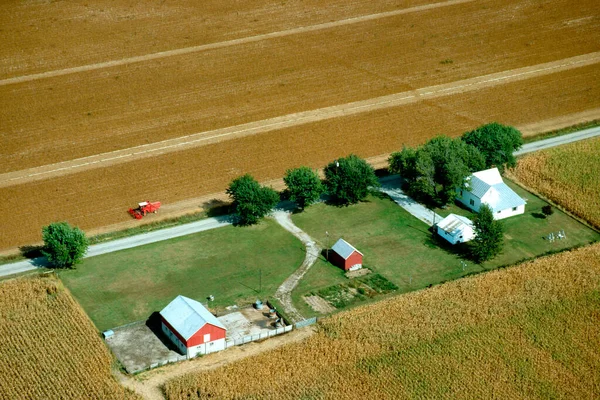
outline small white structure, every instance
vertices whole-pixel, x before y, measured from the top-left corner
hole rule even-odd
[[[189,358],[193,357],[199,354],[206,354],[226,349],[226,327],[211,313],[200,303],[192,299],[179,295],[160,312],[163,333],[174,343],[181,352]]]
[[[442,237],[452,244],[463,243],[469,241],[475,236],[472,221],[465,217],[454,214],[450,214],[437,224],[437,233]]]
[[[497,220],[524,213],[526,202],[504,183],[500,174],[497,168],[490,169],[476,172],[467,178],[467,182],[464,188],[457,189],[457,200],[473,211],[478,212],[482,204],[487,204],[492,210],[495,219]]]

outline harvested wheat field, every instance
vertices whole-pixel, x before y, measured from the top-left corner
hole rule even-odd
[[[372,1],[291,1],[276,4],[264,1],[242,4],[232,1],[135,4],[129,0],[106,2],[35,2],[6,5],[0,16],[0,37],[7,45],[0,48],[0,197],[4,200],[0,215],[4,228],[0,234],[0,251],[38,242],[42,225],[66,219],[88,231],[129,220],[125,210],[143,199],[157,199],[168,205],[224,190],[231,178],[247,172],[262,180],[278,179],[287,168],[305,164],[317,168],[334,158],[354,152],[362,156],[380,156],[443,133],[454,136],[492,120],[519,126],[583,115],[600,108],[600,32],[598,28],[600,7],[596,1],[550,0],[538,3],[524,0]],[[198,205],[177,212],[198,210]]]
[[[416,398],[562,398],[595,399],[600,391],[600,355],[597,350],[600,345],[600,296],[600,243],[588,247],[538,259],[518,266],[479,275],[338,314],[321,322],[319,332],[307,340],[212,371],[188,375],[167,383],[165,389],[168,399],[231,399],[296,399],[303,398],[336,399],[372,398],[383,399]],[[264,376],[270,377],[266,385]]]
[[[58,279],[50,276],[44,277],[24,278],[3,282],[0,286],[0,334],[3,338],[0,344],[0,398],[5,399],[133,399],[139,397],[120,386],[111,373],[113,359],[88,317],[74,300]]]
[[[519,159],[517,167],[508,172],[511,176],[528,187],[548,198],[600,229],[600,138],[588,140],[530,154]]]

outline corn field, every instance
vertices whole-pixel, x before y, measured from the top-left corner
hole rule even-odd
[[[186,375],[168,382],[164,388],[167,399],[310,399],[493,398],[562,398],[595,399],[600,395],[600,297],[600,243],[588,247],[538,259],[515,267],[494,271],[390,299],[333,316],[319,325],[319,332],[303,342],[289,345],[209,372]]]
[[[51,276],[11,280],[0,284],[0,379],[0,399],[120,399],[137,398],[122,388],[111,374],[113,360],[108,350],[89,319],[58,279]]]
[[[600,139],[592,139],[529,154],[520,159],[516,168],[508,172],[509,176],[516,178],[517,180],[587,221],[596,227],[600,229]]]

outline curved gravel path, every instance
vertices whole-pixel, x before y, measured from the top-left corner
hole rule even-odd
[[[313,238],[296,226],[291,219],[291,212],[283,210],[277,210],[272,213],[275,220],[285,229],[302,241],[306,248],[306,255],[304,260],[300,267],[291,275],[283,283],[277,290],[275,294],[275,298],[280,301],[289,317],[292,318],[294,323],[305,319],[294,306],[291,297],[291,293],[298,283],[315,262],[320,254],[322,249]]]

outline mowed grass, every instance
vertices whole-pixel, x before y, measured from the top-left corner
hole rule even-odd
[[[86,259],[74,270],[61,272],[60,276],[100,330],[107,329],[147,318],[155,311],[159,311],[179,294],[204,302],[210,294],[216,298],[209,306],[216,311],[230,305],[247,305],[258,298],[263,299],[273,294],[279,285],[300,265],[304,257],[304,249],[300,241],[284,230],[272,220],[267,219],[254,227],[224,227],[187,236]]]
[[[341,236],[363,253],[365,266],[382,275],[399,287],[398,293],[412,291],[471,274],[511,264],[544,254],[583,245],[600,239],[600,234],[582,224],[558,210],[547,219],[541,218],[541,207],[547,203],[508,181],[508,184],[529,202],[525,214],[504,220],[505,230],[504,250],[499,256],[488,262],[478,265],[466,259],[463,253],[443,240],[433,237],[427,226],[387,198],[379,196],[370,196],[366,202],[347,207],[334,207],[319,203],[292,217],[295,223],[326,247],[331,247]],[[300,311],[309,316],[316,315],[301,298],[310,291],[348,281],[342,270],[329,264],[321,257],[306,275],[293,293],[293,299]],[[567,238],[551,243],[542,236],[561,229],[565,230]],[[451,212],[472,216],[469,211],[452,206],[444,211],[446,215]],[[467,262],[464,270],[460,261]]]
[[[365,398],[388,399],[419,398],[467,399],[478,398],[562,398],[595,399],[600,391],[600,324],[600,243],[587,247],[537,259],[518,266],[477,275],[337,314],[320,322],[318,332],[304,342],[293,344],[213,370],[173,379],[164,386],[167,399],[301,399],[350,399]],[[269,376],[269,385],[264,384],[264,376]]]
[[[90,320],[59,280],[52,276],[38,277],[33,278],[27,277],[4,282],[0,286],[0,334],[2,338],[0,345],[0,399],[133,399],[138,397],[121,386],[111,373],[114,360]]]
[[[541,208],[549,204],[539,197],[525,190],[521,187],[508,179],[504,178],[505,183],[527,202],[524,214],[500,220],[505,229],[504,250],[500,255],[490,262],[483,265],[492,268],[497,266],[511,264],[524,259],[535,257],[548,252],[555,252],[570,248],[594,241],[600,240],[600,234],[589,228],[559,209],[553,207],[554,214],[545,217]],[[436,209],[436,213],[444,217],[451,213],[465,216],[473,221],[476,214],[461,205],[453,204],[444,209]],[[557,234],[559,230],[564,230],[567,238],[550,242],[546,239],[549,233]]]
[[[508,172],[525,185],[586,220],[591,224],[600,229],[600,139],[595,138],[525,155],[519,159],[517,167]]]

